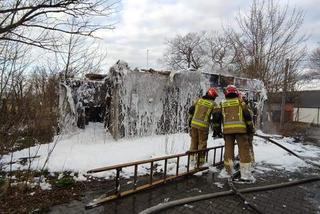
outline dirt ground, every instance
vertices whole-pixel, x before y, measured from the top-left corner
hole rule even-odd
[[[0,193],[0,213],[14,213],[18,214],[23,213],[48,213],[51,207],[60,204],[68,203],[74,200],[80,200],[84,197],[86,192],[91,191],[96,191],[101,188],[111,188],[110,185],[112,185],[110,181],[92,179],[88,181],[84,182],[76,182],[62,187],[55,185],[56,178],[52,178],[47,180],[47,182],[52,184],[52,189],[48,190],[42,190],[39,186],[35,188],[25,188],[25,186],[19,185],[10,187]]]

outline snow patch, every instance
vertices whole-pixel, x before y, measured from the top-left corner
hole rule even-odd
[[[51,190],[52,188],[51,184],[46,182],[45,179],[39,184],[42,190]]]
[[[192,209],[194,206],[187,204],[185,204],[184,207],[188,207],[186,208]]]
[[[87,171],[96,168],[159,157],[180,153],[184,153],[189,149],[190,143],[190,136],[186,133],[180,133],[168,135],[163,135],[122,139],[115,141],[110,135],[106,134],[103,124],[99,123],[90,123],[85,130],[80,130],[74,134],[60,136],[56,145],[47,163],[46,167],[51,174],[55,172],[70,171],[78,173],[78,180],[86,180]],[[270,170],[269,164],[274,168],[289,171],[297,171],[304,167],[313,167],[273,144],[254,136],[254,149],[256,160],[256,172],[261,173]],[[320,148],[315,146],[298,143],[294,142],[292,138],[278,138],[277,142],[304,157],[316,158],[320,158]],[[53,147],[54,142],[48,144],[44,144],[40,146],[30,147],[30,153],[32,157],[36,152],[40,157],[32,161],[30,167],[34,170],[40,170],[47,158],[49,152]],[[176,160],[171,158],[168,162],[168,175],[175,174],[176,170]],[[208,142],[208,147],[224,145],[224,139],[213,139],[209,137]],[[13,158],[16,159],[29,156],[29,149],[25,149],[13,153]],[[95,176],[109,178],[115,176],[115,170],[92,174]],[[123,168],[121,176],[128,177],[133,176],[135,167]],[[139,165],[138,171],[138,175],[143,175],[149,172],[150,164]],[[180,158],[180,163],[179,172],[186,172],[187,158]],[[17,163],[12,165],[12,170],[23,169],[28,169],[29,166],[24,166]],[[10,162],[11,158],[10,154],[3,156],[1,162],[6,163]],[[164,162],[158,161],[156,170],[163,170],[164,166]],[[209,163],[213,163],[213,151],[209,156]],[[219,171],[214,167],[209,167],[209,171],[215,172]],[[10,170],[10,165],[5,165],[3,170]],[[220,160],[220,152],[217,152],[216,161]],[[44,189],[47,184],[43,184]],[[58,175],[61,179],[62,174]],[[223,175],[223,169],[220,175]],[[47,188],[51,188],[48,184]]]
[[[220,182],[214,182],[215,185],[219,188],[223,188],[224,186],[224,184]]]

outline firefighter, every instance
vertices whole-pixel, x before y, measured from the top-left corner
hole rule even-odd
[[[247,181],[254,181],[251,171],[251,158],[250,154],[248,138],[248,133],[253,133],[253,128],[252,119],[247,107],[246,104],[239,99],[238,94],[239,94],[237,88],[233,85],[228,85],[224,91],[225,96],[225,100],[221,102],[221,111],[216,113],[213,115],[214,131],[214,136],[221,134],[221,124],[223,128],[223,134],[225,142],[224,165],[227,172],[230,176],[234,174],[234,164],[233,162],[235,141],[237,141],[239,151],[240,161],[240,180]]]
[[[214,100],[215,100],[218,95],[217,91],[214,87],[210,87],[204,96],[195,100],[193,104],[189,110],[189,123],[191,140],[190,151],[194,151],[207,148],[207,142],[212,113],[218,109],[219,107]],[[202,166],[205,162],[205,151],[199,155],[199,166]],[[196,156],[191,154],[191,163],[194,163],[196,160]]]
[[[252,123],[253,129],[249,134],[248,132],[248,139],[250,152],[251,160],[252,164],[254,164],[255,160],[253,146],[253,136],[255,131],[254,122]],[[242,101],[246,103],[248,110],[253,121],[254,116],[253,112],[249,105],[246,93],[244,92],[240,92],[239,96]]]

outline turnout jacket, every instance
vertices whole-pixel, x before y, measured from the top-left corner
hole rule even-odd
[[[205,96],[194,101],[193,105],[190,107],[189,112],[189,126],[200,129],[204,130],[208,130],[211,122],[212,113],[218,111],[219,111],[219,106],[214,100],[209,97],[205,95]]]
[[[233,98],[227,98],[220,103],[220,111],[215,112],[213,115],[213,128],[216,133],[221,133],[221,125],[223,130],[223,134],[235,134],[246,133],[251,132],[253,128],[252,117],[248,108],[246,104],[237,97]]]

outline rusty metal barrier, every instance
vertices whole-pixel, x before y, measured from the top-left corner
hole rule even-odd
[[[224,146],[217,146],[205,149],[172,155],[156,158],[146,160],[138,161],[105,167],[98,168],[87,171],[88,174],[96,173],[106,171],[115,170],[115,188],[110,192],[99,197],[95,199],[86,206],[86,208],[92,208],[101,205],[102,203],[117,199],[140,191],[151,188],[157,185],[163,184],[172,180],[186,176],[208,169],[208,167],[204,167],[200,166],[200,154],[205,153],[206,162],[208,159],[209,151],[213,150],[213,158],[212,165],[215,166],[219,165],[223,163],[223,154]],[[134,167],[133,188],[128,190],[121,191],[120,178],[120,174],[123,168],[127,168],[128,167]],[[150,163],[150,169],[149,178],[147,183],[140,186],[137,185],[138,177],[138,166],[140,165],[147,164]],[[162,178],[157,180],[154,179],[154,173],[155,163],[160,161],[164,161],[164,167],[163,171]],[[176,164],[175,175],[167,176],[168,165],[168,160],[176,158]],[[186,172],[179,172],[181,158],[187,156]],[[192,155],[197,157],[195,166],[191,167],[190,163],[190,159]],[[220,158],[217,158],[217,150],[220,150]]]

